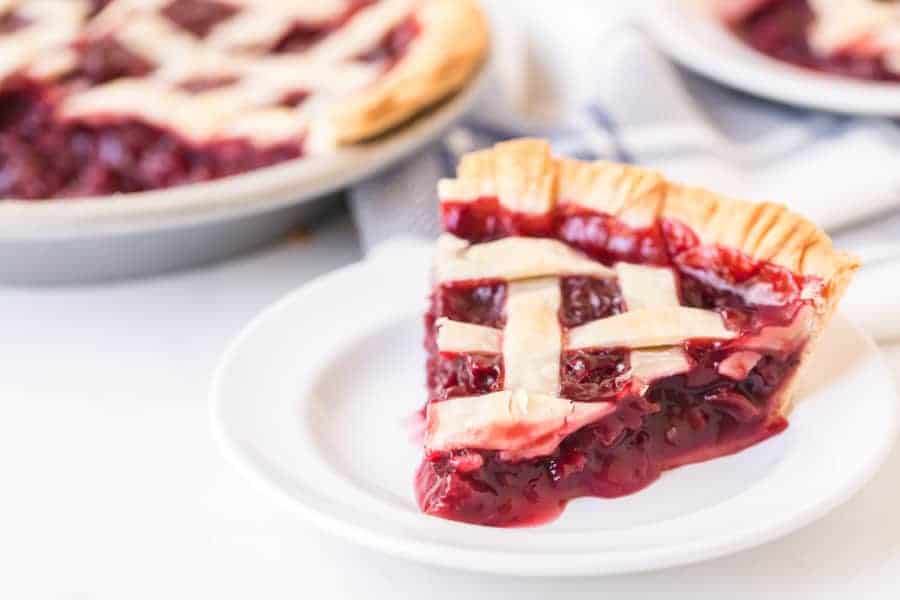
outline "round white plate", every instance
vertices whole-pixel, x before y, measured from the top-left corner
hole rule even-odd
[[[711,0],[649,0],[643,21],[666,52],[687,67],[719,82],[753,94],[796,105],[843,113],[892,116],[900,116],[900,84],[859,81],[810,71],[772,59],[746,45],[728,31],[710,10]]]
[[[255,479],[266,483],[314,523],[349,540],[409,559],[465,569],[520,575],[606,574],[655,569],[703,560],[773,540],[818,518],[848,498],[869,480],[889,452],[898,428],[897,399],[889,373],[871,340],[839,317],[823,339],[786,432],[737,455],[673,470],[641,493],[614,500],[587,498],[572,502],[557,522],[531,529],[496,529],[451,522],[418,513],[411,484],[422,451],[410,438],[410,417],[424,402],[423,316],[431,251],[422,245],[396,244],[368,260],[323,277],[290,294],[256,318],[230,345],[214,377],[211,393],[213,431],[230,457]]]

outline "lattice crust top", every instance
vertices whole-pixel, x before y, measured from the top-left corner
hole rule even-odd
[[[379,0],[356,10],[354,0],[215,0],[229,10],[202,35],[186,30],[166,15],[172,0],[114,0],[90,19],[91,0],[0,0],[0,14],[15,14],[24,24],[0,37],[0,80],[16,71],[41,80],[61,78],[77,66],[75,44],[110,38],[130,53],[154,66],[148,76],[123,78],[71,93],[61,105],[61,117],[84,121],[100,121],[129,116],[174,130],[196,143],[224,137],[248,138],[262,145],[293,139],[310,131],[311,149],[368,137],[404,119],[463,83],[483,56],[487,38],[483,20],[471,0]],[[413,16],[420,31],[398,64],[386,73],[385,60],[362,61],[358,58],[375,48],[387,34]],[[273,47],[297,24],[334,28],[301,52],[273,53]],[[227,81],[225,85],[197,91],[183,88],[188,81]],[[288,95],[301,92],[307,95],[297,107],[282,105]],[[464,26],[470,28],[471,36],[450,44]],[[433,89],[421,89],[426,79]]]
[[[617,277],[628,312],[596,320],[565,331],[559,320],[561,299],[560,280],[556,277],[529,278],[529,274],[507,276],[506,325],[502,330],[444,319],[437,320],[439,352],[502,354],[505,391],[489,395],[456,398],[428,405],[429,431],[425,446],[435,451],[466,447],[502,450],[502,458],[512,460],[536,456],[551,451],[565,435],[614,411],[613,403],[583,403],[560,398],[560,361],[563,351],[586,348],[629,348],[631,371],[627,375],[645,389],[654,380],[686,371],[691,366],[681,347],[684,341],[695,338],[728,339],[735,337],[717,312],[680,306],[674,275],[670,269],[621,263],[613,270],[604,269],[600,276]],[[542,252],[549,240],[525,238],[507,238],[523,261]],[[530,430],[535,425],[542,435],[514,436],[508,432],[517,428]],[[467,272],[467,279],[485,279],[484,273],[496,274],[489,266],[484,272]],[[552,444],[545,439],[549,427],[556,426]],[[544,440],[533,444],[532,437]]]

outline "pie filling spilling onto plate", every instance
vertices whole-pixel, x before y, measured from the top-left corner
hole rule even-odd
[[[900,80],[900,3],[890,0],[716,0],[723,17],[732,29],[748,44],[763,53],[785,62],[823,72],[867,80],[895,82]]]
[[[467,2],[454,5],[446,0],[355,0],[270,2],[259,0],[71,0],[64,2],[15,0],[0,3],[0,198],[40,199],[144,191],[232,175],[371,136],[399,122],[401,116],[438,99],[438,91],[462,82],[437,83],[414,99],[416,89],[406,89],[403,102],[393,100],[394,89],[413,84],[419,66],[408,65],[401,82],[388,79],[424,32],[423,23],[473,8]],[[430,62],[417,62],[427,79],[430,69],[442,69],[434,47],[427,47]],[[457,70],[444,73],[448,79],[458,78],[464,59],[451,56]],[[363,98],[381,84],[387,96]],[[433,32],[428,44],[440,45],[439,33]]]
[[[521,139],[464,158],[457,179],[441,182],[441,208],[445,232],[438,243],[430,307],[426,316],[427,386],[425,457],[416,476],[417,501],[424,512],[454,520],[497,526],[536,524],[557,517],[568,500],[582,496],[616,497],[639,490],[673,467],[737,452],[784,430],[793,377],[855,267],[853,259],[832,250],[829,239],[811,224],[775,205],[753,205],[670,184],[656,174],[631,167],[553,159],[542,142]]]

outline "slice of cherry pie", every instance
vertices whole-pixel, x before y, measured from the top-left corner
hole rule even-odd
[[[552,157],[545,141],[517,140],[463,157],[456,179],[442,181],[439,187],[444,233],[438,242],[426,328],[428,402],[426,408],[425,457],[416,476],[416,494],[422,511],[450,519],[499,526],[541,523],[558,515],[568,500],[581,496],[615,497],[641,490],[667,469],[736,452],[785,430],[794,377],[836,306],[858,264],[854,258],[834,250],[828,237],[811,223],[775,204],[753,204],[674,184],[646,169],[601,162],[589,163]]]
[[[900,81],[900,3],[896,0],[713,0],[726,23],[747,43],[758,50],[777,59],[803,67],[834,74],[875,81]]]
[[[479,66],[487,50],[487,24],[472,0],[0,0],[0,198],[40,199],[150,190],[222,177],[367,139],[394,127],[463,86]]]

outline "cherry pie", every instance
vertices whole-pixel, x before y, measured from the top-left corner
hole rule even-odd
[[[486,22],[472,0],[0,0],[0,198],[40,199],[142,191],[222,177],[370,138],[404,121],[463,86],[479,66],[487,50]]]
[[[900,81],[900,3],[896,0],[714,0],[722,16],[737,34],[753,47],[770,56],[799,66],[829,73],[876,81]]]
[[[811,223],[775,204],[753,204],[674,184],[645,169],[602,162],[590,163],[552,157],[545,141],[516,140],[463,157],[456,178],[439,183],[444,234],[438,241],[426,328],[428,402],[426,408],[425,457],[416,475],[416,496],[423,512],[450,519],[494,526],[536,524],[558,516],[569,499],[582,496],[616,497],[642,489],[668,469],[736,452],[784,431],[794,377],[832,313],[858,265],[856,259],[833,249],[830,239]]]

